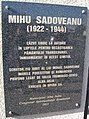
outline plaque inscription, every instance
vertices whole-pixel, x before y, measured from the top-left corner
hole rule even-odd
[[[64,111],[68,110],[77,109],[81,107],[82,86],[83,82],[84,57],[85,53],[86,28],[86,8],[80,7],[74,7],[64,6],[45,4],[25,3],[11,2],[2,2],[2,15],[3,45],[3,63],[4,85],[5,93],[6,115],[7,117],[12,116],[29,115],[45,113]]]

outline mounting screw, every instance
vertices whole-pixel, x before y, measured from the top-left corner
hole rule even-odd
[[[75,107],[79,107],[80,106],[79,103],[74,104],[77,106]]]
[[[12,113],[10,110],[9,112],[10,116]]]
[[[6,7],[4,8],[8,10],[10,8],[8,6],[4,6]]]
[[[86,13],[85,12],[85,10],[82,10],[82,14]]]

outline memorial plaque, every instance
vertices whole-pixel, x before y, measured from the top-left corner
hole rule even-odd
[[[3,46],[2,44],[3,50],[3,66],[4,84],[5,98],[6,116],[8,117],[28,115],[40,114],[56,112],[64,112],[68,110],[72,110],[81,108],[82,92],[83,83],[84,61],[85,53],[86,31],[87,9],[83,7],[79,7],[65,6],[49,4],[28,3],[20,2],[2,2],[2,35]]]

